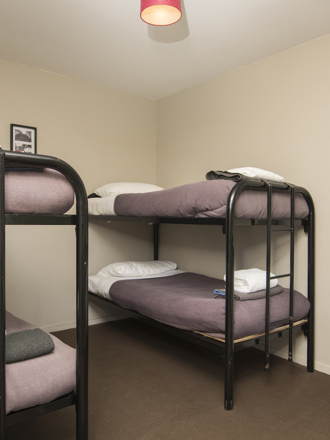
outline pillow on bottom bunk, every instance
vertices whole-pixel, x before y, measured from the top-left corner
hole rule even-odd
[[[88,289],[89,291],[105,298],[111,300],[111,298],[109,294],[112,284],[118,281],[129,280],[133,280],[138,279],[136,280],[155,278],[166,277],[176,275],[184,272],[180,270],[176,269],[175,270],[171,270],[163,273],[159,273],[142,277],[130,276],[120,277],[108,275],[109,276],[101,275],[88,276]]]
[[[169,261],[165,261],[156,260],[152,261],[130,261],[113,263],[105,267],[98,272],[97,275],[102,276],[132,277],[145,277],[151,275],[155,275],[160,274],[171,271],[176,269],[177,267],[176,263]]]

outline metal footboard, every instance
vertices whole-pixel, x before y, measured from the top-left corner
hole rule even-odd
[[[309,214],[308,219],[305,223],[305,231],[308,235],[308,297],[311,305],[306,332],[308,337],[307,344],[307,370],[311,373],[314,369],[314,301],[315,267],[315,214],[313,201],[311,195],[303,188],[281,183],[243,180],[235,185],[230,194],[227,205],[226,236],[226,310],[225,373],[225,394],[224,405],[226,410],[233,409],[233,376],[234,354],[234,240],[235,212],[236,203],[239,195],[243,189],[257,189],[267,191],[267,227],[266,258],[267,288],[265,318],[265,369],[269,368],[269,346],[270,325],[275,323],[270,323],[270,273],[271,237],[272,217],[271,212],[273,191],[289,191],[291,195],[291,200],[290,233],[290,273],[278,276],[280,277],[290,276],[290,308],[288,312],[289,334],[289,361],[292,361],[293,315],[293,289],[294,267],[294,242],[295,220],[294,198],[296,194],[302,194],[309,208]]]

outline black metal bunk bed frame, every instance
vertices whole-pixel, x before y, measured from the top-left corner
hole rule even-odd
[[[0,151],[0,440],[4,440],[6,426],[29,419],[33,416],[37,416],[72,405],[76,406],[76,440],[87,440],[88,436],[88,298],[87,294],[88,288],[88,228],[87,197],[84,185],[80,177],[73,168],[65,162],[54,157],[4,151]],[[76,232],[76,375],[76,387],[74,391],[49,403],[6,414],[5,363],[5,225],[74,225]],[[76,215],[33,215],[5,214],[5,162],[13,164],[21,164],[34,167],[51,168],[60,172],[70,181],[75,192],[76,204]]]
[[[288,333],[289,345],[288,361],[292,361],[293,330],[303,330],[307,340],[307,372],[314,372],[314,315],[315,253],[315,212],[312,197],[306,189],[289,184],[257,180],[247,179],[239,182],[234,186],[228,198],[226,218],[188,218],[103,216],[89,215],[90,220],[94,220],[134,222],[146,222],[154,226],[154,259],[158,260],[159,234],[159,224],[168,224],[221,225],[226,236],[226,335],[225,340],[214,339],[200,333],[182,330],[156,321],[134,311],[125,309],[112,303],[111,305],[126,315],[222,354],[225,362],[225,386],[224,407],[227,411],[233,408],[233,376],[234,352],[261,343],[265,343],[265,370],[269,370],[270,339],[281,337]],[[257,335],[234,342],[234,230],[235,225],[267,225],[266,256],[266,275],[267,279],[265,321],[265,334]],[[272,231],[272,226],[283,226],[290,234],[290,268],[289,273],[275,276],[278,278],[290,277],[290,307],[288,319],[277,322],[270,322],[271,243]],[[295,326],[293,320],[294,259],[294,237],[296,226],[303,226],[308,236],[307,242],[308,276],[308,298],[311,305],[307,319]],[[251,219],[235,219],[235,212],[236,203],[239,195],[244,188],[267,191],[267,218],[263,220]],[[272,209],[272,195],[274,191],[282,191],[289,192],[291,197],[291,211],[290,220],[273,220],[271,215]],[[295,220],[295,194],[302,194],[309,208],[308,218],[301,220]],[[99,302],[109,301],[89,292],[90,299]],[[275,325],[275,330],[270,329]]]

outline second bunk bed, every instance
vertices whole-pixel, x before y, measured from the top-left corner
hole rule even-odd
[[[54,157],[12,152],[1,150],[0,155],[0,439],[5,440],[7,426],[72,405],[76,406],[76,440],[88,440],[88,304],[87,298],[88,230],[87,197],[83,182],[75,170],[65,162]],[[74,227],[76,234],[76,350],[70,347],[51,335],[6,311],[5,255],[6,251],[6,225],[60,225]],[[66,214],[75,203],[75,214]]]
[[[228,410],[233,409],[233,378],[234,352],[261,342],[265,343],[265,369],[269,368],[270,339],[288,334],[289,353],[287,358],[292,362],[293,340],[293,331],[301,329],[307,337],[307,371],[312,372],[314,368],[314,275],[315,212],[312,197],[306,189],[288,183],[267,181],[260,179],[245,179],[235,182],[224,179],[189,184],[166,190],[146,186],[145,191],[142,184],[110,184],[103,187],[89,198],[90,221],[97,220],[128,222],[146,222],[154,226],[154,260],[158,261],[159,224],[174,224],[220,225],[226,235],[226,281],[197,274],[170,271],[166,274],[150,275],[153,269],[148,266],[149,275],[145,279],[138,273],[128,271],[126,278],[113,277],[113,265],[104,268],[97,275],[89,278],[89,298],[109,301],[125,314],[221,353],[225,363],[225,388],[224,407]],[[263,296],[250,301],[239,300],[234,288],[235,272],[234,242],[236,225],[266,226],[265,274],[266,280]],[[272,233],[279,226],[289,232],[290,266],[285,274],[276,274],[276,279],[289,278],[289,287],[275,293],[272,284],[275,277],[271,271]],[[307,235],[307,298],[294,289],[295,261],[295,230],[302,227]],[[216,300],[214,290],[223,292],[222,298]]]

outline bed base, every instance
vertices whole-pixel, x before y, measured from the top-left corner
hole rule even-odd
[[[88,230],[87,197],[84,184],[74,169],[64,162],[53,157],[1,151],[0,156],[0,440],[5,440],[6,435],[5,430],[6,426],[29,419],[33,416],[37,416],[72,405],[76,405],[76,440],[87,440],[88,436],[88,299],[87,295],[88,285]],[[77,344],[76,351],[76,389],[71,393],[46,404],[6,414],[5,363],[5,225],[75,225],[76,237],[76,340]],[[5,170],[5,162],[24,164],[28,166],[37,166],[55,169],[66,176],[73,186],[76,198],[76,215],[17,215],[5,214],[4,182]]]
[[[186,330],[171,326],[148,317],[130,309],[126,309],[114,303],[106,298],[100,296],[89,291],[89,300],[99,305],[104,305],[104,303],[111,304],[111,309],[123,315],[127,318],[131,318],[154,327],[167,333],[169,333],[188,341],[212,350],[221,354],[224,354],[226,341],[225,339],[213,337],[203,332]],[[239,351],[246,348],[265,343],[265,333],[252,335],[246,337],[234,340],[234,352]],[[286,325],[270,330],[270,339],[277,339],[289,334],[289,324],[288,321]],[[293,326],[295,332],[303,331],[305,333],[308,321],[307,318],[295,322]]]
[[[26,421],[28,419],[49,413],[50,412],[64,408],[76,404],[76,394],[77,393],[73,392],[45,404],[26,409],[20,411],[14,412],[9,413],[6,417],[6,427],[10,426],[17,423]]]
[[[307,372],[314,372],[314,301],[315,293],[314,289],[315,279],[315,212],[312,197],[306,189],[286,183],[280,183],[258,180],[243,180],[234,186],[228,198],[226,218],[172,218],[101,216],[89,216],[90,220],[101,220],[109,223],[113,221],[136,222],[147,222],[154,226],[154,259],[158,260],[159,240],[159,224],[181,224],[214,225],[222,226],[223,231],[226,235],[226,327],[225,332],[226,338],[223,344],[225,367],[225,387],[224,406],[227,411],[233,408],[233,376],[234,352],[239,347],[234,340],[234,261],[234,227],[241,225],[267,225],[266,252],[267,292],[266,296],[265,325],[265,333],[262,337],[265,344],[265,369],[269,370],[270,339],[275,335],[270,331],[273,326],[279,327],[283,326],[283,322],[274,323],[270,322],[270,306],[271,254],[271,239],[273,232],[273,226],[283,225],[290,235],[290,267],[288,273],[276,277],[281,278],[288,277],[290,281],[290,310],[285,330],[280,330],[278,334],[288,333],[289,343],[288,361],[292,361],[292,346],[294,326],[293,317],[294,265],[294,236],[297,225],[302,225],[307,236],[308,280],[307,292],[311,308],[303,327],[304,333],[307,338]],[[267,218],[263,220],[253,219],[235,219],[235,212],[236,203],[239,195],[245,189],[253,189],[267,192]],[[271,215],[272,203],[272,194],[277,191],[289,192],[291,197],[291,212],[289,220],[274,220]],[[307,219],[300,221],[295,221],[295,205],[294,200],[296,194],[302,194],[309,208],[309,214]],[[204,336],[189,333],[189,338],[197,339],[200,343],[205,340]],[[186,332],[171,328],[170,332],[187,336]],[[213,346],[215,342],[206,341]],[[260,341],[259,335],[254,341]],[[146,318],[138,317],[146,322]],[[94,296],[90,292],[90,298]],[[148,323],[153,324],[149,319]]]

